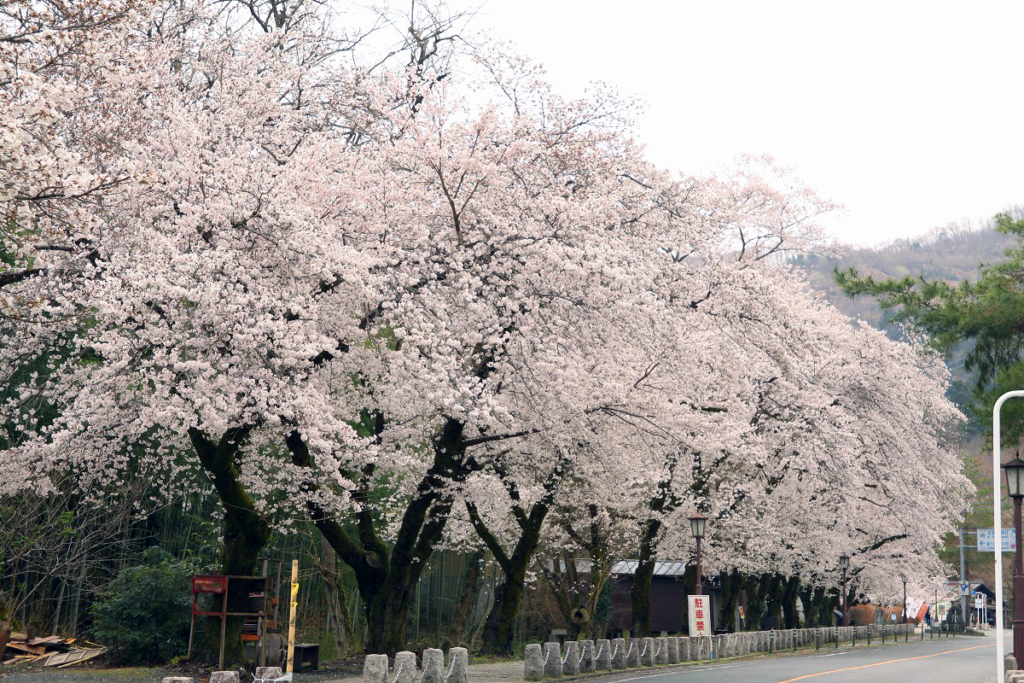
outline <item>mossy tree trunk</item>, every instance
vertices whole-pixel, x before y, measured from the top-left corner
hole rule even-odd
[[[342,561],[353,569],[361,597],[364,602],[368,629],[366,648],[368,652],[392,655],[404,648],[408,616],[417,583],[433,551],[440,542],[453,505],[452,485],[460,485],[470,473],[478,470],[480,466],[465,452],[477,444],[520,437],[524,434],[497,435],[465,438],[463,422],[448,417],[432,442],[433,461],[419,481],[403,512],[393,546],[385,543],[380,532],[381,521],[375,516],[371,492],[376,465],[369,463],[349,477],[358,483],[351,497],[358,506],[353,526],[342,526],[314,500],[318,486],[311,476],[302,486],[308,496],[306,505],[309,517]],[[295,465],[313,470],[316,466],[307,445],[297,431],[293,431],[285,439]],[[384,418],[378,413],[363,416],[378,437],[384,430]]]
[[[527,509],[523,507],[519,491],[513,480],[505,474],[499,458],[490,465],[505,486],[511,502],[511,512],[520,530],[519,536],[511,553],[508,553],[486,525],[473,501],[466,500],[466,505],[472,524],[478,535],[491,552],[504,577],[504,582],[496,588],[495,599],[484,625],[482,637],[482,651],[487,654],[511,655],[515,633],[515,625],[525,591],[526,575],[540,541],[541,532],[561,480],[563,463],[557,466],[554,473],[544,484],[544,492],[539,500]],[[567,619],[572,629],[572,622]]]
[[[662,525],[659,519],[647,519],[641,529],[637,567],[635,571],[633,584],[631,590],[632,626],[634,635],[639,636],[650,633],[652,620],[651,589],[656,563],[657,539]]]
[[[798,576],[790,576],[784,583],[780,602],[782,611],[783,627],[787,629],[799,628],[798,619],[798,615],[796,607],[796,601],[798,597],[800,581]]]
[[[270,526],[257,511],[240,478],[240,473],[237,466],[242,447],[252,427],[240,427],[229,430],[217,439],[212,439],[196,428],[189,428],[190,441],[202,465],[212,480],[224,510],[223,523],[224,541],[221,551],[221,572],[226,575],[253,575],[259,555],[270,538]],[[224,639],[225,666],[240,664],[243,660],[241,633],[245,617],[228,617]],[[248,590],[229,590],[227,612],[247,612]],[[215,633],[208,629],[207,648],[217,641],[219,647],[219,627]],[[207,657],[217,657],[208,651]]]

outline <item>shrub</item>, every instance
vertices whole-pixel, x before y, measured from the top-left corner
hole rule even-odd
[[[96,638],[108,648],[114,660],[125,664],[143,664],[162,663],[186,652],[190,618],[190,581],[194,570],[191,564],[177,560],[160,548],[150,548],[143,554],[143,564],[124,568],[100,595],[91,609],[94,622],[93,628]]]

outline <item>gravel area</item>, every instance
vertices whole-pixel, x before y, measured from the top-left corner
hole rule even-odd
[[[2,683],[160,683],[165,676],[196,675],[177,671],[143,668],[122,668],[110,669],[75,667],[64,669],[47,669],[36,667],[17,667],[10,671],[4,670]],[[520,661],[478,664],[471,663],[468,672],[469,683],[517,683],[522,680],[524,664]],[[295,676],[296,683],[356,683],[361,680],[361,673],[348,668],[327,668],[312,672],[300,673]],[[243,683],[251,683],[251,679],[243,679]]]
[[[4,671],[2,683],[160,683],[164,676],[181,675],[157,669],[143,668],[94,669],[68,667],[67,669],[46,668],[16,669],[11,672]]]

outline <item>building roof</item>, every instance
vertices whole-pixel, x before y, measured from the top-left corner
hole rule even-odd
[[[682,576],[685,574],[687,563],[683,561],[655,561],[654,576]],[[628,575],[635,574],[639,561],[637,560],[625,560],[614,563],[612,567],[612,574],[624,574]]]

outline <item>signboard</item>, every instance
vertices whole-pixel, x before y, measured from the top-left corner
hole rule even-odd
[[[928,611],[929,605],[923,602],[917,613],[916,619],[920,622],[923,621],[925,616]]]
[[[977,531],[977,550],[981,552],[995,552],[995,541],[994,528],[979,528]],[[1016,536],[1014,528],[1002,528],[1002,552],[1016,552]]]
[[[710,597],[702,595],[688,595],[689,637],[696,637],[711,636],[711,618]]]
[[[223,575],[197,575],[193,577],[192,588],[192,592],[196,594],[224,594],[227,584],[227,577]]]

